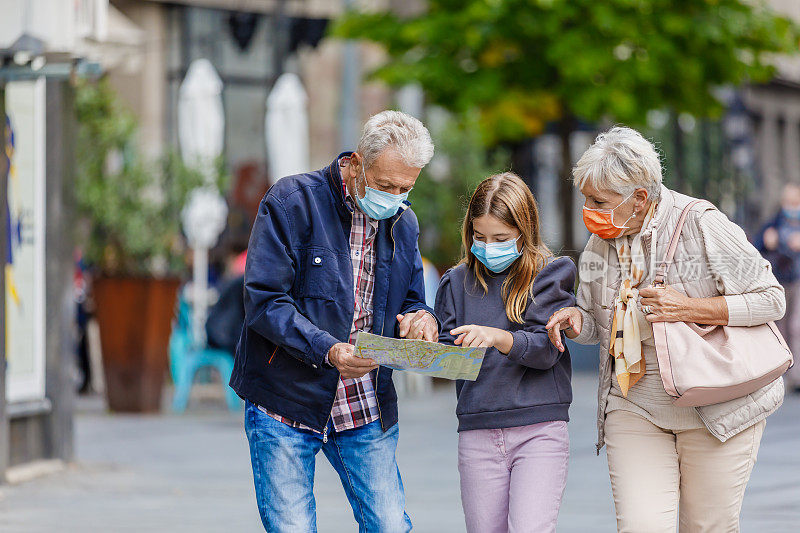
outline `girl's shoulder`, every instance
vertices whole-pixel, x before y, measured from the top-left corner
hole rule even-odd
[[[535,283],[540,283],[548,281],[565,281],[568,283],[574,283],[577,273],[577,269],[573,260],[567,256],[551,256],[546,258],[544,267],[538,273],[535,279]]]
[[[571,257],[567,256],[550,256],[545,259],[545,265],[540,272],[543,272],[547,269],[576,269],[575,264]]]
[[[463,280],[468,270],[466,263],[459,263],[446,271],[442,276],[441,281],[443,282],[446,280],[450,282],[460,279]]]
[[[438,292],[448,292],[454,294],[458,293],[468,296],[474,296],[483,297],[485,292],[466,263],[460,263],[447,271],[442,276],[439,286]]]

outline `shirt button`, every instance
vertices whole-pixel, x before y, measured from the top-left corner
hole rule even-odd
[[[313,262],[316,264],[320,264],[322,261],[321,257],[318,256],[313,259]]]
[[[318,368],[316,364],[312,364],[312,366],[314,369]]]
[[[360,252],[358,251],[356,251],[355,254],[356,257],[360,256]]]

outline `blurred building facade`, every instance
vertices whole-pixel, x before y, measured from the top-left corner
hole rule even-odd
[[[761,186],[757,188],[759,212],[762,220],[772,215],[778,207],[783,184],[790,182],[800,184],[800,57],[775,57],[777,77],[768,84],[746,87],[743,91],[743,101],[750,115],[755,139],[755,161]],[[800,23],[800,3],[795,0],[769,0],[769,4],[775,9]]]
[[[75,300],[73,292],[72,177],[74,150],[74,98],[70,79],[81,71],[99,71],[102,67],[86,59],[92,57],[114,65],[125,51],[138,44],[139,34],[106,0],[5,0],[0,18],[0,118],[2,127],[0,138],[0,195],[5,213],[0,219],[0,250],[4,271],[0,285],[0,330],[3,367],[0,373],[0,483],[21,479],[38,471],[47,470],[73,457],[74,352]]]
[[[648,116],[646,136],[654,140],[663,156],[664,179],[667,186],[691,195],[710,199],[751,235],[778,210],[783,185],[789,182],[800,183],[800,56],[775,56],[770,59],[776,68],[775,78],[768,83],[719,88],[718,96],[727,108],[719,119],[704,119],[663,110],[653,111]],[[531,141],[533,167],[529,183],[539,199],[545,239],[555,249],[559,249],[562,238],[559,221],[560,138],[554,130]],[[598,130],[612,124],[582,124],[572,137],[572,160],[576,161],[593,140]],[[581,247],[589,235],[580,219],[582,197],[577,191],[573,199],[574,225],[574,241]],[[768,0],[768,4],[774,9],[800,23],[800,2],[793,0]]]
[[[134,24],[143,37],[141,45],[123,61],[108,70],[111,82],[139,119],[142,148],[153,157],[178,146],[177,108],[179,88],[192,61],[204,57],[211,62],[223,82],[222,94],[226,126],[224,156],[233,179],[228,200],[231,210],[228,229],[222,238],[222,245],[246,239],[259,202],[269,185],[282,176],[270,176],[265,135],[266,98],[281,73],[292,72],[299,76],[308,95],[310,169],[321,168],[341,151],[353,147],[364,118],[391,105],[391,93],[380,85],[361,82],[362,75],[381,60],[381,52],[373,46],[323,39],[329,22],[345,9],[348,0],[190,0],[164,1],[112,0],[112,6]]]
[[[362,75],[381,62],[382,54],[375,46],[324,39],[326,24],[355,2],[346,0],[111,0],[111,8],[133,24],[127,43],[137,31],[142,39],[137,49],[122,53],[108,70],[111,81],[139,118],[142,148],[153,157],[177,145],[177,92],[191,61],[207,57],[215,67],[224,83],[223,96],[226,119],[225,158],[232,173],[230,229],[222,240],[240,240],[247,233],[259,199],[271,183],[281,176],[270,176],[267,160],[264,118],[267,97],[276,79],[284,72],[298,73],[308,94],[311,169],[322,167],[338,151],[352,147],[364,118],[388,106],[403,104],[402,99],[381,85],[362,82]],[[745,87],[724,94],[730,110],[720,121],[701,121],[689,117],[669,116],[654,125],[656,139],[674,147],[668,154],[666,174],[671,186],[718,202],[728,214],[751,231],[776,208],[782,182],[800,180],[800,111],[794,110],[800,100],[800,65],[795,58],[775,58],[779,76],[769,84]],[[555,192],[559,166],[556,137],[545,135],[531,144],[537,168],[530,184],[552,209],[543,208],[549,242],[556,244],[561,240],[555,202],[545,200]],[[401,15],[424,7],[424,1],[376,0],[369,5],[391,8]],[[800,3],[790,0],[769,0],[772,7],[800,21]],[[576,159],[591,140],[592,128],[575,133]],[[579,221],[574,226],[578,243],[586,236]],[[577,214],[582,199],[575,197]]]

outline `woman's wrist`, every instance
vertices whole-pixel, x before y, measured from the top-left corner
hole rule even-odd
[[[578,316],[571,317],[569,322],[566,326],[561,329],[568,339],[573,339],[578,336],[578,334],[573,327],[572,322],[581,318],[579,312],[576,307],[572,306],[560,309],[559,311],[566,309],[570,310],[571,312],[574,310],[574,314]]]
[[[514,341],[513,336],[509,331],[504,330],[497,328],[497,334],[495,340],[494,347],[498,349],[502,353],[506,355],[510,352],[513,346]]]
[[[727,303],[723,295],[713,297],[687,297],[687,303],[685,309],[685,318],[681,321],[709,325],[727,325],[729,321]]]

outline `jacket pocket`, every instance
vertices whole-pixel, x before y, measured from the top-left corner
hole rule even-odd
[[[337,295],[340,275],[336,253],[324,248],[315,247],[307,250],[305,256],[304,278],[301,289],[301,296],[307,298],[315,298],[329,300],[335,300]]]

